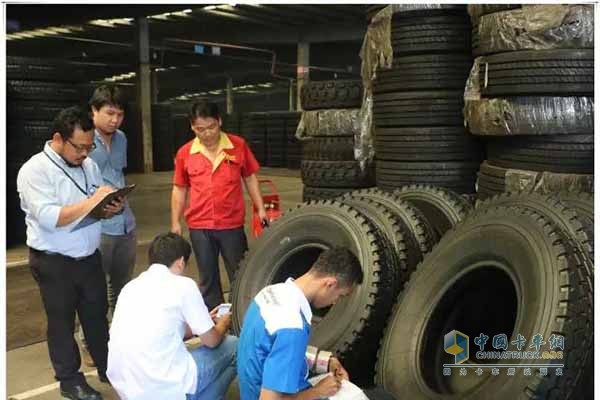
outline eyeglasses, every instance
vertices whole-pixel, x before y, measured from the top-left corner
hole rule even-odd
[[[219,127],[219,125],[218,123],[214,123],[205,127],[200,127],[196,125],[192,125],[192,130],[193,128],[194,132],[200,134],[207,131],[212,131]]]
[[[84,145],[80,145],[73,143],[70,139],[66,139],[67,142],[73,146],[75,150],[79,153],[84,153],[82,152],[86,151],[89,153],[93,151],[96,147],[96,146],[95,142],[88,146]]]

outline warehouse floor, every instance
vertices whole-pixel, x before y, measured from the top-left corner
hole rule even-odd
[[[30,275],[27,265],[27,248],[23,246],[7,250],[7,352],[6,356],[7,368],[7,398],[16,400],[25,399],[42,400],[59,398],[58,384],[53,377],[53,372],[44,338],[45,320],[38,289]],[[138,226],[138,254],[134,276],[147,269],[147,258],[146,253],[148,244],[157,233],[168,231],[170,224],[170,200],[172,172],[160,172],[151,174],[132,174],[127,177],[128,181],[139,185],[130,196],[130,203],[136,215]],[[301,202],[302,188],[298,170],[262,168],[260,178],[273,180],[281,197],[281,204],[283,211]],[[86,373],[88,381],[92,386],[103,394],[105,400],[119,399],[109,385],[100,383],[92,368],[82,367],[82,371]],[[197,270],[193,258],[186,274],[197,279]],[[251,247],[253,239],[248,229],[251,212],[250,204],[247,200],[247,232]],[[236,389],[233,384],[227,398],[232,400],[238,398]],[[228,280],[224,277],[224,290],[229,291]]]

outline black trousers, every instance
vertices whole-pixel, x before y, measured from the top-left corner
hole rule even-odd
[[[51,255],[30,248],[29,259],[31,273],[39,286],[48,322],[47,327],[48,348],[56,379],[62,382],[76,382],[85,379],[79,371],[81,361],[78,347],[74,337],[75,314],[77,313],[85,335],[90,353],[97,367],[99,373],[105,374],[107,365],[108,345],[108,330],[107,313],[108,305],[106,284],[99,251],[86,258],[79,260],[57,254]]]
[[[199,287],[209,311],[218,305],[224,302],[219,272],[219,267],[218,258],[220,254],[223,258],[228,276],[231,282],[243,256],[248,247],[247,240],[243,227],[238,228],[218,230],[208,229],[190,229],[190,236],[199,272]]]

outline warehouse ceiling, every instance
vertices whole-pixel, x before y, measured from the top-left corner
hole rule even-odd
[[[137,53],[136,44],[136,17],[148,16],[151,50],[151,63],[157,70],[160,100],[171,99],[186,93],[214,91],[223,88],[228,77],[232,78],[235,87],[271,83],[281,86],[282,82],[296,77],[297,42],[304,41],[311,44],[310,62],[312,79],[329,79],[335,77],[358,77],[360,61],[358,54],[367,25],[365,5],[303,5],[299,4],[279,5],[240,4],[236,5],[101,5],[11,4],[7,6],[7,55],[62,59],[85,64],[89,80],[95,82],[106,80],[123,83],[135,83]]]

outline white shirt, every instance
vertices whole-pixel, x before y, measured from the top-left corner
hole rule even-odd
[[[74,232],[70,230],[82,219],[80,218],[68,225],[57,227],[58,218],[62,207],[83,201],[98,187],[102,185],[102,175],[96,163],[89,157],[85,159],[80,167],[69,167],[65,162],[50,146],[48,141],[43,151],[30,158],[20,169],[17,178],[17,189],[20,195],[21,207],[26,214],[27,236],[27,246],[42,251],[48,251],[72,257],[83,257],[94,253],[99,246],[101,237],[101,222],[95,223]],[[70,176],[87,194],[83,193],[68,176]]]
[[[197,382],[197,368],[194,360],[186,348],[183,340],[186,322],[194,334],[201,335],[210,330],[214,325],[196,283],[190,278],[176,275],[170,272],[166,266],[159,264],[153,264],[137,278],[127,283],[120,293],[112,321],[110,332],[107,375],[122,400],[185,399],[185,393],[195,393]]]

